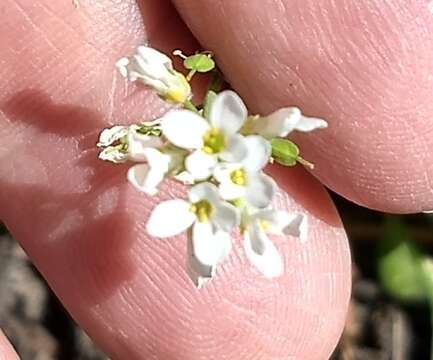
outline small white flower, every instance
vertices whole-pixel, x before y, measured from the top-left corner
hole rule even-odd
[[[134,165],[128,170],[127,177],[131,184],[141,191],[152,196],[158,192],[158,186],[164,179],[167,174],[172,172],[176,173],[183,165],[185,154],[182,150],[167,147],[159,150],[154,148],[147,147],[140,150],[140,157],[145,163]],[[181,180],[180,176],[176,174],[175,178]]]
[[[115,142],[126,136],[128,133],[128,129],[130,129],[126,126],[113,126],[113,127],[105,129],[101,132],[97,146],[102,148],[107,147],[111,145]]]
[[[147,162],[148,163],[138,164],[133,166],[128,170],[127,177],[129,182],[139,190],[144,192],[149,195],[156,195],[158,185],[163,181],[165,176],[169,169],[170,160],[170,156],[162,153],[156,149],[152,148],[146,148],[141,152]]]
[[[281,235],[290,235],[304,238],[307,231],[307,227],[306,218],[301,214],[290,214],[284,211],[279,211],[271,209],[260,210],[253,214],[248,216],[243,220],[244,224],[244,245],[247,257],[256,268],[268,278],[280,276],[283,272],[284,268],[283,261],[276,247],[268,237],[266,233]]]
[[[99,153],[99,159],[109,161],[116,163],[121,163],[127,161],[128,159],[127,144],[126,146],[129,128],[125,126],[113,126],[113,127],[105,129],[101,132],[97,146],[104,149]]]
[[[127,78],[131,81],[139,81],[152,88],[165,100],[175,103],[183,103],[191,97],[191,88],[187,80],[182,74],[174,70],[171,59],[164,54],[152,48],[144,46],[139,46],[136,54],[130,57],[126,57],[119,60],[116,65],[121,75]]]
[[[144,149],[152,147],[159,147],[163,145],[160,137],[141,134],[136,131],[141,127],[136,125],[132,125],[130,126],[115,126],[111,128],[105,129],[101,132],[97,146],[103,148],[99,156],[100,159],[117,163],[122,163],[129,160],[136,161],[145,161]]]
[[[190,232],[192,244],[192,254],[197,261],[206,268],[215,266],[223,259],[227,256],[231,248],[231,241],[229,233],[233,228],[239,225],[239,214],[237,209],[232,205],[221,200],[218,193],[216,186],[210,183],[201,183],[192,187],[188,194],[189,201],[179,199],[169,200],[161,203],[157,205],[151,214],[147,226],[147,231],[152,236],[162,238],[173,236],[191,228]]]
[[[185,164],[187,171],[191,173],[195,179],[200,180],[206,179],[211,175],[213,170],[219,159],[229,162],[237,162],[242,160],[245,156],[247,151],[244,137],[238,133],[247,118],[247,110],[243,102],[235,92],[231,91],[222,91],[215,99],[212,105],[209,115],[209,121],[194,112],[186,110],[181,110],[169,112],[162,120],[161,125],[164,136],[173,144],[181,148],[191,150],[195,150],[191,155],[187,157]]]
[[[256,135],[252,135],[245,138],[247,150],[246,156],[240,163],[223,163],[216,166],[213,174],[215,179],[219,182],[219,189],[221,197],[226,200],[245,199],[248,204],[260,208],[267,207],[271,202],[276,192],[277,186],[274,180],[269,176],[263,173],[262,170],[268,162],[271,154],[271,148],[269,142],[262,137]]]
[[[280,109],[269,115],[264,117],[254,116],[256,117],[250,117],[246,126],[248,133],[253,133],[261,135],[269,139],[277,137],[286,137],[291,132],[295,130],[303,132],[307,132],[319,129],[326,128],[328,125],[326,121],[322,119],[304,116],[298,107],[289,107]]]
[[[133,126],[129,129],[127,141],[129,159],[133,161],[147,161],[147,155],[145,152],[146,149],[153,148],[159,148],[164,144],[159,136],[155,136],[143,134],[137,131],[139,127]]]
[[[181,172],[173,176],[176,180],[184,184],[185,185],[191,185],[195,184],[195,180],[197,180],[187,171],[181,171]]]

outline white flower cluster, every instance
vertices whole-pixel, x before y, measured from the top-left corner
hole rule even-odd
[[[241,98],[234,91],[226,90],[213,96],[200,110],[174,109],[155,121],[127,126],[115,126],[101,132],[98,146],[102,148],[99,158],[117,163],[131,161],[136,163],[128,170],[128,181],[139,190],[149,195],[155,195],[161,182],[167,178],[172,178],[190,186],[186,199],[172,199],[158,204],[151,214],[147,224],[147,231],[152,237],[163,238],[170,237],[186,231],[188,239],[190,274],[197,287],[201,287],[215,275],[218,264],[227,257],[232,246],[231,234],[237,229],[243,235],[245,252],[250,261],[267,277],[277,277],[283,272],[283,261],[267,234],[306,236],[307,224],[305,215],[273,209],[272,201],[277,191],[277,183],[262,170],[272,159],[271,139],[286,137],[292,130],[309,131],[328,126],[324,120],[306,117],[295,107],[281,109],[266,117],[250,116]],[[138,80],[155,89],[162,98],[168,101],[182,103],[190,100],[190,87],[183,75],[174,71],[171,62],[165,55],[146,47],[140,47],[138,53],[131,58],[119,60],[118,65],[122,74],[133,81]]]

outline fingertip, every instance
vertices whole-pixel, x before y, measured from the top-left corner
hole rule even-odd
[[[279,1],[266,3],[266,13],[260,0],[246,2],[225,0],[209,1],[177,0],[176,4],[183,17],[202,44],[214,52],[222,69],[230,82],[255,110],[267,113],[284,106],[295,105],[300,107],[306,115],[325,118],[329,123],[329,128],[304,137],[301,133],[297,138],[306,157],[316,164],[314,175],[334,191],[361,205],[388,212],[409,213],[431,210],[433,206],[432,177],[433,115],[433,78],[429,74],[433,66],[433,40],[426,35],[433,31],[431,9],[426,2],[399,0],[389,4],[379,0],[367,2],[331,3],[327,1]]]

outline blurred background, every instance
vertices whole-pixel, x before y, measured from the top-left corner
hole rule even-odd
[[[430,255],[433,251],[433,214],[425,214],[402,216],[390,216],[359,207],[333,194],[348,234],[352,250],[353,262],[353,293],[344,333],[332,358],[334,360],[387,360],[432,359],[432,317],[430,309],[433,305],[433,261]],[[29,262],[25,254],[0,224],[0,326],[12,342],[23,360],[99,360],[108,359],[73,322],[38,273]]]

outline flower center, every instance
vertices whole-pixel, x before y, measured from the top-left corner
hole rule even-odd
[[[243,186],[246,185],[247,179],[246,173],[244,169],[240,168],[242,169],[237,169],[231,172],[230,174],[230,178],[231,180],[234,184]]]
[[[203,151],[208,154],[213,154],[221,152],[224,149],[225,145],[225,140],[224,135],[219,129],[213,128],[212,127],[203,137],[203,143],[204,141]]]
[[[193,212],[196,216],[199,222],[203,222],[208,221],[213,211],[213,208],[209,201],[205,200],[201,200],[201,201],[195,203],[191,205],[190,211]]]

